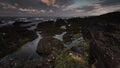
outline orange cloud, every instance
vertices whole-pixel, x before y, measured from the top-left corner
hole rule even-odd
[[[56,0],[42,0],[40,1],[48,6],[51,6],[57,8],[64,8],[66,6],[62,5],[58,5],[56,2]]]
[[[56,1],[57,0],[42,0],[40,1],[48,6],[52,6],[55,5]]]
[[[104,7],[99,4],[95,4],[93,5],[94,9],[92,11],[88,12],[88,14],[93,15],[100,15],[108,12],[108,10]]]

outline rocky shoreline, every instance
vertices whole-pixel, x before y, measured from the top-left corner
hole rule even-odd
[[[34,59],[27,62],[18,62],[18,64],[19,65],[14,65],[10,67],[13,68],[21,67],[30,68],[101,68],[99,67],[106,68],[119,68],[119,66],[120,60],[119,62],[120,57],[119,52],[120,54],[120,46],[119,48],[120,41],[119,34],[120,26],[119,21],[120,23],[119,17],[120,19],[120,12],[111,12],[113,13],[103,14],[105,15],[95,16],[82,18],[76,17],[78,18],[62,19],[58,19],[55,21],[48,21],[42,22],[37,25],[37,28],[31,31],[32,30],[27,30],[26,27],[22,27],[18,25],[20,25],[20,23],[17,24],[17,23],[13,26],[4,27],[1,29],[0,30],[2,33],[0,33],[0,36],[2,43],[0,43],[0,45],[4,45],[6,47],[1,46],[1,52],[0,54],[8,54],[11,52],[12,52],[18,48],[23,44],[29,41],[31,41],[37,37],[35,32],[40,32],[40,34],[42,37],[43,38],[39,41],[36,52],[42,57],[43,57],[43,61],[37,61],[41,59],[38,58]],[[54,36],[64,33],[62,36],[62,39],[54,38]],[[10,52],[8,53],[3,52],[2,49],[5,50],[9,50],[10,48]],[[8,47],[8,45],[12,45],[12,47]],[[81,38],[85,38],[81,40],[78,39]],[[76,44],[76,39],[80,40],[79,41],[78,40]],[[23,65],[21,64],[20,66],[20,63],[23,63]],[[20,44],[21,45],[16,45],[16,44]],[[17,64],[17,62],[15,62],[16,64]]]

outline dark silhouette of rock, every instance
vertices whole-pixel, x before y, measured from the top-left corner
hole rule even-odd
[[[64,47],[62,43],[60,43],[62,42],[57,39],[53,38],[50,36],[46,36],[42,38],[39,42],[37,48],[37,53],[40,54],[49,54],[53,51],[52,50],[56,49],[54,50],[62,50]]]
[[[55,22],[53,21],[44,21],[46,22],[39,23],[36,30],[39,31],[41,31],[41,34],[47,34],[53,36],[56,34],[60,34],[64,32],[65,30],[64,29],[60,29],[60,26],[56,26]]]
[[[68,22],[66,27],[67,27],[66,31],[71,34],[72,34],[80,33],[81,27],[81,18],[73,18],[65,20]]]
[[[46,22],[39,23],[37,27],[38,29],[45,28],[46,28],[47,25],[47,28],[49,28],[53,27],[54,23],[54,21],[44,21]]]
[[[67,24],[64,19],[57,19],[55,23],[56,28],[57,27],[60,27]]]

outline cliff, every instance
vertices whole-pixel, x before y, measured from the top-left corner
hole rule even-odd
[[[110,13],[99,16],[90,17],[84,18],[84,22],[82,22],[82,32],[84,37],[88,42],[89,40],[90,48],[90,64],[94,64],[92,63],[96,62],[96,67],[99,68],[120,68],[120,12],[112,12],[114,13]]]

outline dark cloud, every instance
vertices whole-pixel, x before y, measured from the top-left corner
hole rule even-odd
[[[100,4],[104,6],[116,5],[120,5],[120,0],[101,0],[101,3]]]
[[[84,6],[80,8],[77,8],[85,11],[83,12],[87,12],[93,10],[95,8],[92,6]]]
[[[8,3],[12,5],[17,4],[20,6],[18,7],[26,8],[30,7],[35,8],[45,8],[45,5],[38,0],[34,1],[36,0],[3,0],[0,2],[3,2]]]
[[[0,0],[0,15],[26,15],[31,16],[29,15],[34,15],[39,16],[37,15],[46,16],[75,16],[73,15],[78,16],[86,16],[90,14],[94,14],[94,13],[98,14],[110,11],[119,10],[119,8],[120,0]],[[118,5],[116,9],[114,5]],[[96,4],[98,5],[93,5]]]
[[[63,4],[68,5],[69,5],[73,3],[73,0],[57,0],[56,2],[61,5],[65,5]]]
[[[53,2],[51,1],[56,1],[56,4],[61,5],[67,5],[71,4],[71,0],[0,0],[0,2],[3,2],[8,3],[13,5],[17,3],[19,5],[21,5],[19,6],[25,8],[29,7],[38,8],[36,9],[40,8],[42,9],[46,8],[44,9],[51,8],[53,7],[49,6],[49,7],[44,3],[41,1],[50,1],[51,4]]]

